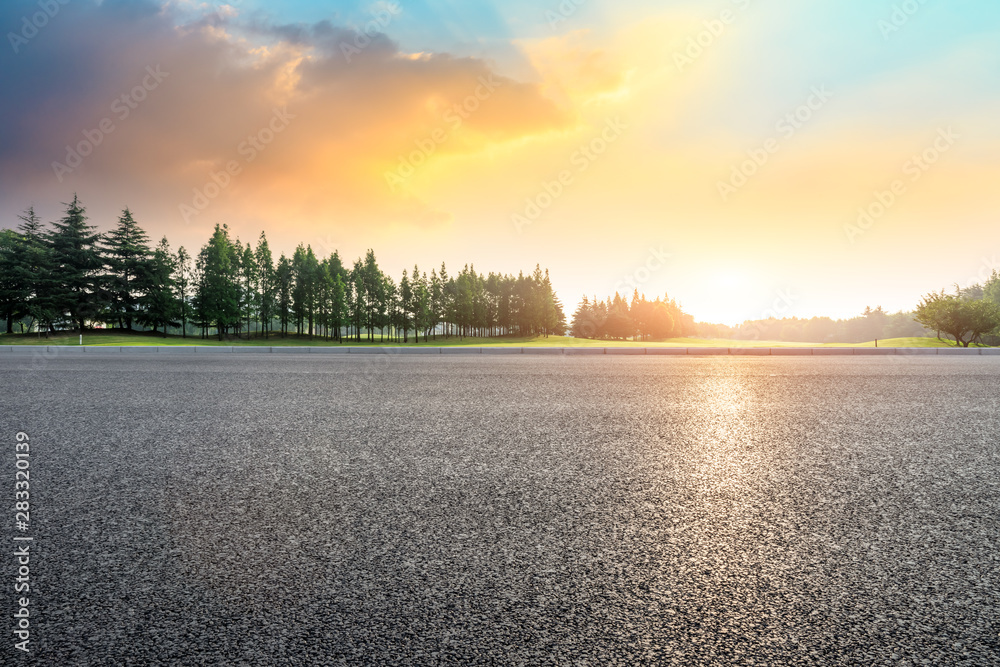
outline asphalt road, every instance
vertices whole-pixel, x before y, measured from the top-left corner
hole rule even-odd
[[[2,520],[0,608],[8,611],[0,664],[551,664],[996,665],[1000,658],[1000,358],[347,357],[122,354],[99,358],[0,356],[0,495],[13,499],[16,432],[30,436],[30,530],[16,534],[11,501]],[[30,657],[14,649],[14,541],[15,535],[31,535]]]

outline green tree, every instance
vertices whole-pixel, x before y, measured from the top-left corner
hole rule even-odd
[[[86,322],[95,318],[102,312],[105,301],[101,292],[100,273],[104,266],[99,246],[101,235],[95,231],[96,227],[88,225],[84,208],[75,194],[73,200],[68,204],[65,216],[54,224],[46,239],[50,250],[51,274],[51,297],[52,310],[60,317],[65,317],[83,331],[86,327]]]
[[[0,308],[6,320],[6,334],[12,334],[14,320],[20,317],[23,308],[27,301],[28,292],[20,270],[20,254],[23,243],[21,236],[14,230],[5,229],[0,231]]]
[[[155,287],[155,281],[149,274],[152,268],[150,262],[152,252],[149,246],[149,239],[145,232],[136,223],[130,210],[126,207],[119,218],[117,225],[104,238],[104,254],[107,260],[108,272],[105,278],[105,287],[107,291],[110,315],[120,328],[132,330],[133,321],[138,311],[140,299],[148,289]]]
[[[985,300],[971,300],[962,298],[959,294],[948,295],[943,290],[939,293],[931,293],[925,296],[918,306],[914,316],[916,321],[929,329],[952,336],[956,342],[956,346],[960,345],[966,348],[982,336],[990,333],[1000,327],[1000,309],[993,302]]]
[[[54,322],[57,318],[51,293],[52,287],[52,267],[51,254],[44,226],[32,207],[18,217],[21,222],[18,228],[19,243],[16,247],[16,256],[12,259],[11,268],[14,272],[12,279],[19,292],[20,305],[16,310],[20,315],[29,317],[36,324],[39,331],[44,327],[51,331]]]
[[[346,299],[347,287],[340,272],[334,272],[332,296],[331,301],[331,323],[336,333],[336,340],[341,343],[343,342],[342,331],[347,315],[347,301]]]
[[[240,288],[242,300],[242,314],[246,324],[246,332],[248,341],[251,337],[251,320],[256,321],[258,315],[260,298],[259,289],[259,273],[257,259],[249,241],[243,248],[240,263]]]
[[[414,344],[419,343],[420,330],[424,332],[424,342],[426,343],[431,320],[431,302],[427,276],[419,271],[418,265],[414,265],[413,273],[411,277],[413,322],[414,330]]]
[[[673,336],[675,328],[674,318],[668,305],[658,298],[652,303],[647,328],[650,337],[654,340],[664,340]]]
[[[293,271],[291,263],[283,252],[279,258],[275,271],[275,289],[277,310],[276,314],[279,320],[282,338],[287,336],[289,326],[293,316]]]
[[[313,337],[315,324],[319,306],[319,293],[322,283],[319,262],[311,246],[306,246],[302,277],[305,282],[305,289],[306,301],[304,305],[308,324],[308,336]]]
[[[269,335],[271,325],[276,313],[277,303],[277,293],[276,276],[272,254],[263,230],[258,241],[255,257],[260,292],[259,313],[262,331],[266,339]]]
[[[239,288],[235,273],[236,263],[234,246],[229,237],[227,225],[216,225],[212,237],[199,253],[200,279],[196,293],[196,309],[205,329],[214,325],[220,341],[226,335],[231,327],[240,324]]]
[[[634,326],[631,318],[629,314],[627,302],[616,292],[610,307],[607,319],[604,327],[607,335],[614,339],[625,339],[631,336],[634,330]]]
[[[365,324],[367,328],[369,341],[374,341],[374,329],[379,327],[379,313],[388,311],[384,276],[378,266],[373,249],[368,249],[363,262],[363,278],[365,313]]]
[[[401,317],[399,322],[403,332],[403,343],[408,342],[408,333],[411,321],[410,314],[412,310],[413,296],[413,290],[406,269],[404,269],[399,286],[399,293]]]
[[[180,319],[180,324],[183,338],[186,338],[188,320],[191,315],[191,309],[190,302],[193,279],[191,259],[185,248],[181,246],[177,251],[174,260],[175,271],[174,280],[178,310],[177,315]]]
[[[998,306],[1000,306],[1000,273],[995,268],[992,272],[990,277],[983,286],[983,297],[984,299],[993,303]]]
[[[596,337],[597,326],[594,320],[594,316],[590,301],[586,295],[583,295],[580,303],[575,311],[571,322],[570,333],[573,337],[591,339]]]
[[[170,250],[167,238],[163,237],[149,260],[148,271],[148,286],[140,299],[140,309],[137,316],[140,322],[149,327],[155,332],[162,327],[162,334],[166,338],[168,326],[178,326],[177,318],[179,307],[175,292],[174,274],[176,270],[175,258]]]
[[[311,317],[312,309],[311,297],[313,289],[311,270],[307,256],[307,252],[304,244],[299,244],[294,251],[291,261],[293,279],[292,298],[292,313],[294,318],[297,334],[302,335],[306,320]]]

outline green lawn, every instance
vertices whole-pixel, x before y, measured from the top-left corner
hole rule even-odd
[[[440,337],[418,345],[444,346],[569,347],[716,347],[720,348],[739,347],[875,347],[875,341],[852,344],[835,343],[831,344],[799,343],[775,341],[742,341],[723,339],[680,338],[654,342],[632,341],[601,341],[558,336],[542,337],[517,337],[497,339],[479,338],[453,338]],[[84,345],[127,346],[160,346],[183,345],[226,346],[317,346],[338,344],[318,337],[311,339],[305,336],[291,335],[285,338],[273,335],[268,340],[261,337],[220,341],[216,338],[202,339],[198,337],[163,336],[146,332],[127,333],[119,330],[96,330],[83,333]],[[33,334],[0,335],[0,345],[79,345],[79,333],[59,333],[47,338]],[[933,338],[897,338],[878,341],[879,347],[954,347],[954,343],[940,341]],[[370,343],[349,341],[343,345],[366,346]],[[402,343],[382,343],[381,345],[402,345]],[[411,337],[408,347],[414,345]]]
[[[904,338],[882,339],[878,340],[878,347],[905,347],[912,348],[917,347],[921,348],[938,347],[956,347],[954,341],[941,341],[935,338],[906,337]],[[832,344],[822,345],[825,347],[875,347],[875,341],[870,341],[865,343],[845,344]],[[987,347],[989,346],[970,345],[970,347]]]

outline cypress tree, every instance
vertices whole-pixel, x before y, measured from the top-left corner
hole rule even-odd
[[[95,231],[96,227],[88,225],[84,208],[75,194],[72,202],[68,204],[65,216],[53,224],[52,230],[45,236],[51,255],[51,266],[50,299],[51,309],[57,317],[64,317],[76,325],[81,332],[85,329],[87,320],[97,318],[101,313],[106,302],[101,290],[101,271],[105,265],[99,249],[101,235]]]

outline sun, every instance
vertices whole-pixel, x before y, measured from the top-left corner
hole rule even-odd
[[[745,273],[729,270],[716,272],[714,280],[717,286],[728,290],[732,290],[749,287],[749,278]]]

